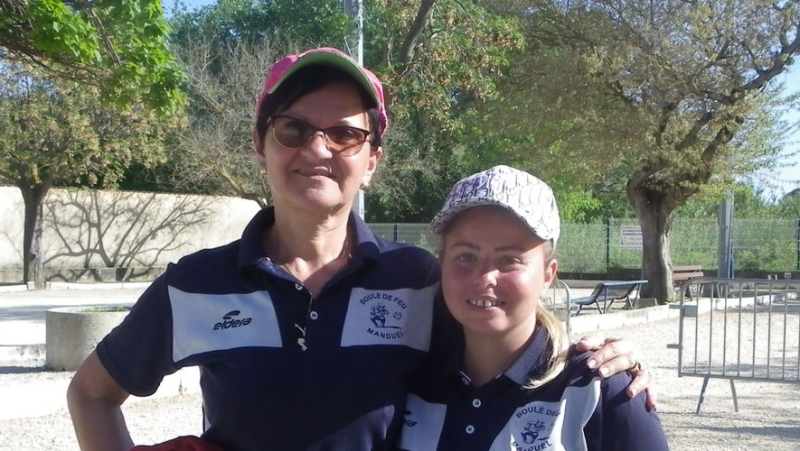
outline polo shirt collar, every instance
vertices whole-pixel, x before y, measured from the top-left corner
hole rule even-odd
[[[495,380],[504,376],[519,386],[523,386],[527,384],[531,378],[538,378],[546,369],[547,360],[546,355],[548,344],[547,336],[542,327],[537,327],[530,341],[521,355],[512,364],[509,368],[495,378]],[[457,353],[457,375],[459,379],[469,381],[469,377],[463,370],[463,359],[464,347]]]
[[[547,362],[546,356],[548,345],[547,336],[543,327],[537,326],[532,338],[523,352],[511,366],[503,374],[518,385],[522,386],[527,384],[530,378],[536,378],[545,371]]]
[[[240,270],[256,265],[267,256],[262,246],[262,234],[265,229],[269,228],[274,224],[275,218],[274,207],[266,207],[257,213],[244,230],[241,238],[238,259],[238,265]],[[380,251],[375,236],[367,224],[352,211],[349,218],[349,224],[353,226],[356,234],[356,243],[352,253],[353,257],[362,260],[377,260]]]

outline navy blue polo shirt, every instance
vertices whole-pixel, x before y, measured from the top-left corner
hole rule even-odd
[[[523,388],[531,376],[541,374],[546,363],[546,339],[543,332],[537,331],[525,351],[508,370],[480,387],[475,387],[461,369],[462,353],[455,353],[438,370],[426,371],[423,378],[415,383],[406,406],[406,412],[399,449],[411,451],[429,450],[520,451],[562,450],[573,451],[628,451],[637,450],[660,451],[668,448],[661,424],[655,412],[646,412],[643,395],[630,400],[624,392],[631,379],[627,372],[602,380],[586,367],[585,361],[591,353],[571,356],[566,368],[556,379],[536,389]]]
[[[397,439],[411,374],[419,369],[430,347],[434,296],[438,289],[439,269],[434,256],[422,249],[380,239],[355,214],[349,217],[358,237],[349,262],[311,302],[311,293],[295,278],[267,258],[261,246],[262,232],[274,223],[274,210],[266,209],[257,214],[238,241],[219,248],[201,251],[181,259],[147,289],[123,322],[98,344],[97,353],[105,368],[124,389],[138,397],[153,394],[164,376],[187,366],[200,366],[205,422],[204,438],[228,450],[281,449],[369,450],[391,448]]]

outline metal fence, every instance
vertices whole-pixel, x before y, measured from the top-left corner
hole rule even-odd
[[[800,382],[800,300],[798,296],[800,280],[732,279],[700,278],[687,281],[680,288],[681,298],[679,323],[679,343],[670,346],[678,349],[678,376],[704,377],[696,412],[700,412],[709,379],[729,379],[735,411],[739,412],[734,380],[747,380],[789,382]]]
[[[560,273],[605,273],[613,269],[637,269],[641,267],[642,249],[632,249],[623,245],[623,228],[638,225],[635,219],[609,219],[602,223],[588,224],[562,224],[562,232],[557,251]],[[800,220],[774,220],[738,219],[733,222],[733,249],[734,271],[752,270],[773,271],[779,274],[800,270]],[[716,220],[699,220],[675,219],[671,233],[670,250],[674,265],[699,265],[709,272],[717,268],[717,251],[718,226]],[[429,231],[427,224],[399,224],[370,224],[375,233],[388,239],[416,244],[434,252],[438,249],[438,238]]]

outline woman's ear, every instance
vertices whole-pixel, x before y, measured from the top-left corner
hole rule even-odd
[[[382,156],[382,147],[379,146],[377,149],[370,151],[370,154],[367,168],[361,182],[361,187],[369,187],[372,177],[376,170],[378,166],[378,162]]]
[[[264,143],[258,133],[258,129],[254,129],[252,133],[252,140],[255,154],[260,166],[264,169],[266,166],[266,157],[264,151]]]
[[[556,259],[552,259],[547,263],[545,264],[544,273],[544,290],[548,289],[552,283],[555,279],[557,273],[558,263]]]

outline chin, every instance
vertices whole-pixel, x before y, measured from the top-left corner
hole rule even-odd
[[[302,198],[301,202],[310,208],[315,209],[329,210],[333,209],[336,210],[349,205],[349,202],[345,202],[340,193],[333,194],[333,193],[322,192],[313,190],[303,192],[300,197]]]
[[[499,324],[495,322],[480,322],[474,321],[470,322],[462,322],[466,331],[467,329],[471,334],[490,336],[501,336],[507,332],[508,328],[507,324]]]

